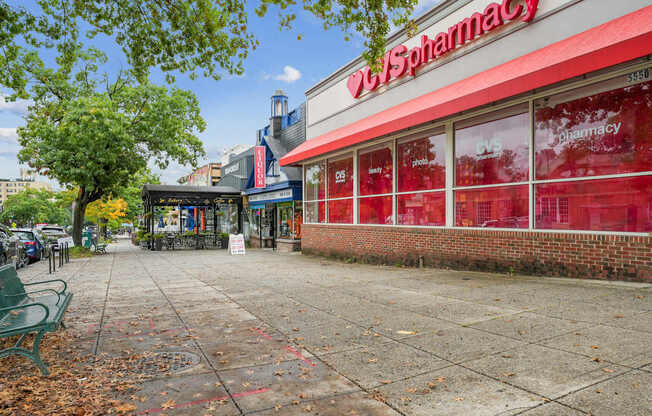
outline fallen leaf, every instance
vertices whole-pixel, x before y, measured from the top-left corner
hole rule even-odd
[[[120,413],[127,413],[132,412],[136,410],[136,406],[132,404],[126,403],[120,405],[115,407],[115,410],[119,412]]]
[[[418,333],[415,331],[410,331],[400,330],[395,332],[398,334],[403,335],[415,335]]]
[[[165,402],[161,405],[162,410],[163,409],[172,409],[176,407],[176,402],[173,400],[169,400]]]

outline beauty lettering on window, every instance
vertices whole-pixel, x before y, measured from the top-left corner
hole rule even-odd
[[[393,168],[392,151],[390,147],[383,147],[359,154],[359,160],[360,195],[369,195],[386,194],[392,192]]]

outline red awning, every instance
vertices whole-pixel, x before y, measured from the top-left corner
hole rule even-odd
[[[458,82],[388,109],[305,142],[283,157],[280,162],[283,166],[290,165],[410,127],[438,119],[535,89],[641,57],[652,53],[652,5],[581,33]]]

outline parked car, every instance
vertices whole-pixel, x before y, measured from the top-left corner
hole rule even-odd
[[[73,245],[72,239],[71,239],[69,234],[65,230],[65,228],[60,226],[54,225],[42,225],[39,229],[42,234],[47,237],[47,244],[53,246],[56,251],[59,247],[58,241],[65,238],[69,240],[69,246],[72,247]]]
[[[45,253],[46,249],[44,244],[43,237],[38,235],[34,230],[27,228],[22,229],[13,229],[11,230],[22,242],[25,248],[26,255],[30,263],[45,257]]]
[[[16,236],[5,226],[0,224],[0,265],[12,263],[18,268],[20,263],[20,256],[22,256],[22,244],[17,236]]]

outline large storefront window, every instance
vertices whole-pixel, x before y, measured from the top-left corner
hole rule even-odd
[[[334,198],[353,197],[353,157],[347,157],[347,158],[328,161],[328,198]]]
[[[535,175],[537,180],[547,180],[535,186],[535,225],[537,229],[645,232],[652,230],[651,213],[652,205],[652,175],[631,177],[632,173],[652,171],[652,80],[625,75],[592,85],[535,101]],[[622,175],[618,178],[596,179],[600,175]],[[582,178],[582,180],[566,181],[571,178]]]
[[[353,188],[354,184],[353,179],[353,157],[351,155],[338,159],[328,159],[328,168],[328,217],[330,223],[349,224],[353,224]],[[332,199],[334,198],[347,198],[345,199]]]
[[[455,192],[455,225],[465,227],[504,228],[529,228],[529,190],[527,185],[491,187],[464,190],[464,187],[472,186],[517,183],[529,181],[529,156],[530,118],[528,105],[521,105],[461,122],[455,124],[455,181],[457,188]]]
[[[619,88],[612,88],[627,82],[627,76],[617,78],[595,86],[540,100],[535,103],[535,123],[536,180],[558,179],[648,171],[652,169],[652,81],[644,82]],[[606,88],[610,90],[576,99],[589,91],[601,90]]]
[[[443,189],[445,186],[445,150],[446,136],[444,133],[422,138],[397,143],[397,154],[398,166],[397,170],[398,184],[398,192],[405,192],[426,190]]]
[[[528,105],[511,108],[504,113],[493,114],[458,123],[455,127],[455,139],[456,187],[467,186],[497,184],[528,181],[529,163],[529,140],[530,134]]]
[[[359,203],[359,215],[361,224],[393,224],[392,213],[392,196],[382,196],[380,197],[374,197],[360,198]]]
[[[329,222],[332,223],[349,224],[353,224],[353,201],[352,197],[347,199],[343,199],[333,200],[328,201]]]
[[[305,202],[304,207],[305,205],[304,214],[304,219],[306,223],[326,223],[326,204],[323,200],[318,202]]]
[[[306,166],[305,171],[305,199],[309,201],[316,200],[321,200],[325,198],[326,192],[326,182],[325,178],[326,166],[324,161],[315,164]]]
[[[374,195],[392,193],[393,167],[392,149],[388,144],[372,150],[361,151],[359,155],[359,181],[360,185],[359,189],[360,195]]]
[[[431,192],[427,193],[416,193],[397,195],[397,220],[399,225],[436,226],[444,226],[446,217],[445,199],[445,192]]]
[[[326,203],[323,201],[326,196],[326,162],[322,161],[311,165],[304,166],[304,180],[305,204],[303,220],[307,223],[326,223]]]
[[[359,187],[359,191],[361,196],[388,194],[393,193],[393,159],[392,150],[390,145],[383,145],[383,146],[360,152],[358,162],[359,167],[358,176],[360,178]],[[361,197],[359,200],[359,222],[362,224],[393,224],[392,195],[387,196]]]
[[[536,227],[542,229],[593,230],[600,231],[643,232],[652,232],[652,175],[635,177],[539,184],[535,186],[536,200]]]
[[[455,192],[456,216],[456,225],[468,227],[503,228],[529,228],[529,222],[528,185],[485,188]]]

